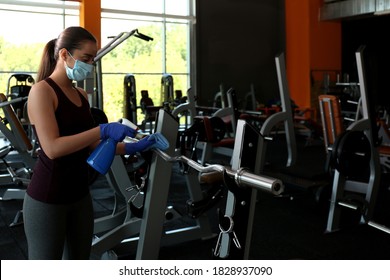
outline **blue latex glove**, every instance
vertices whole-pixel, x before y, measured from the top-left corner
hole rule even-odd
[[[154,140],[155,142],[153,145],[148,148],[148,149],[152,149],[155,148],[159,149],[163,151],[169,148],[169,143],[167,139],[160,133],[155,133],[151,135],[150,134],[149,140]]]
[[[126,154],[130,155],[134,154],[138,152],[146,151],[150,149],[157,148],[161,150],[165,150],[169,148],[169,143],[165,137],[160,133],[156,133],[151,135],[150,135],[143,138],[139,141],[134,143],[127,143],[125,144],[125,148]]]
[[[132,155],[138,152],[141,152],[149,148],[154,144],[157,142],[153,139],[149,140],[150,136],[147,136],[143,138],[140,141],[132,143],[126,143],[125,146],[125,151],[127,155]]]
[[[137,131],[129,127],[118,122],[111,122],[113,123],[100,124],[100,135],[102,140],[109,138],[113,139],[116,142],[120,142],[127,136],[131,137],[135,137],[136,132]]]

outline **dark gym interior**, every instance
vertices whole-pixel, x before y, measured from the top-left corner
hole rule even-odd
[[[192,87],[197,103],[188,105],[196,111],[195,135],[182,128],[169,132],[174,140],[169,145],[202,166],[215,165],[231,168],[234,164],[248,169],[248,173],[277,179],[283,183],[284,191],[276,195],[268,191],[259,190],[257,182],[251,183],[258,192],[251,192],[251,187],[239,187],[239,181],[245,179],[239,169],[231,171],[234,175],[209,185],[200,181],[197,186],[204,197],[205,211],[194,219],[190,211],[203,211],[202,207],[195,209],[188,206],[193,194],[189,194],[187,177],[188,165],[178,162],[166,162],[164,167],[172,166],[168,194],[163,232],[197,225],[202,216],[210,228],[209,234],[197,238],[181,235],[173,242],[161,243],[158,248],[142,247],[157,253],[158,260],[209,260],[226,259],[217,252],[221,237],[230,206],[237,212],[232,216],[241,228],[235,228],[242,246],[241,251],[234,239],[233,232],[229,232],[228,259],[277,260],[390,260],[390,170],[389,161],[390,133],[389,129],[390,91],[388,79],[390,58],[389,43],[385,36],[390,20],[389,15],[371,10],[358,14],[337,12],[348,10],[351,0],[304,0],[295,7],[308,17],[301,20],[290,0],[225,0],[203,1],[197,0],[196,5],[196,22],[194,29],[196,39],[195,58],[190,66]],[[23,199],[0,200],[0,260],[28,260],[28,255],[22,217]],[[93,200],[95,220],[112,214],[118,200],[109,178],[104,175],[94,173],[90,188]],[[138,259],[142,237],[133,234],[101,254],[91,254],[91,259],[112,259],[127,260]],[[137,184],[135,171],[146,163],[157,170],[164,165],[149,158],[159,156],[148,150],[131,159],[122,157],[130,182]],[[16,153],[0,150],[1,159],[5,162],[23,161],[23,157]],[[158,117],[153,110],[153,118],[146,122],[161,131],[170,131]],[[257,104],[246,111],[247,94],[252,84]],[[228,104],[226,108],[214,108],[217,91]],[[327,138],[338,128],[330,127],[327,120],[339,122],[341,127],[332,141]],[[182,150],[185,136],[198,137],[187,150]],[[0,184],[0,197],[16,186],[11,183]],[[248,156],[253,145],[260,150],[257,143],[264,143],[265,150]],[[232,202],[229,197],[233,194],[250,199]],[[324,97],[333,107],[326,108],[318,101]],[[13,144],[3,132],[2,146]],[[225,109],[230,117],[214,115],[220,109]],[[205,147],[210,147],[214,152],[204,156]],[[217,153],[218,148],[227,148],[228,152]],[[218,120],[213,128],[208,119]],[[338,53],[331,60],[326,57],[334,52]],[[352,131],[363,132],[356,139]],[[249,146],[234,145],[240,140]],[[256,166],[243,166],[247,162],[253,162]],[[267,121],[278,117],[279,122]],[[107,230],[94,238],[103,237]],[[390,12],[390,1],[384,1],[388,7]],[[140,223],[146,220],[145,211]],[[219,123],[227,124],[222,130]],[[143,195],[148,196],[149,186]],[[189,94],[187,102],[192,102]]]

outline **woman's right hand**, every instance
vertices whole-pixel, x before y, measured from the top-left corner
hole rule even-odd
[[[134,143],[126,143],[125,146],[125,151],[127,155],[132,155],[138,152],[146,151],[150,149],[156,148],[164,151],[168,149],[169,147],[169,143],[167,139],[160,133],[154,133],[154,134],[146,136],[139,141]]]

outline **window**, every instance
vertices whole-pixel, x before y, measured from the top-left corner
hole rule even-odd
[[[148,90],[155,104],[160,106],[161,78],[166,72],[173,76],[175,90],[181,90],[184,94],[190,86],[190,67],[191,55],[190,44],[191,36],[190,32],[194,19],[193,0],[101,0],[102,40],[101,45],[104,46],[109,43],[113,36],[136,29],[140,32],[153,38],[153,41],[147,42],[133,36],[129,38],[102,58],[103,86],[103,107],[111,122],[123,116],[124,90],[124,79],[127,74],[133,74],[136,80],[137,106],[139,103],[141,90]],[[79,3],[74,1],[24,0],[0,0],[0,66],[0,92],[8,92],[8,80],[11,74],[18,72],[30,73],[35,77],[44,45],[50,40],[56,37],[66,27],[79,24]]]
[[[147,90],[155,105],[158,106],[162,105],[161,89],[162,77],[166,72],[173,76],[173,90],[181,90],[184,94],[190,86],[190,62],[191,58],[189,46],[190,30],[194,18],[191,0],[149,0],[143,1],[131,0],[127,1],[115,0],[102,0],[102,46],[107,45],[112,37],[124,32],[129,32],[136,29],[140,32],[153,38],[153,41],[144,41],[132,36],[109,53],[102,60],[103,84],[103,107],[111,120],[119,119],[124,113],[117,108],[124,108],[124,79],[126,75],[133,74],[136,82],[137,106],[140,106],[140,90]],[[140,110],[136,112],[138,122],[142,117]]]
[[[57,37],[60,32],[67,26],[78,25],[79,21],[79,4],[74,2],[44,1],[8,1],[0,0],[0,92],[5,93],[9,91],[8,87],[14,84],[7,85],[10,75],[20,72],[29,73],[34,77],[38,67],[44,45],[50,40]]]

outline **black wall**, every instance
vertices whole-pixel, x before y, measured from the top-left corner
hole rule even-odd
[[[197,74],[196,93],[198,100],[198,105],[211,106],[215,95],[219,90],[219,85],[223,84],[226,92],[230,87],[235,87],[240,102],[250,89],[251,82],[254,84],[257,100],[263,103],[279,95],[274,57],[281,52],[285,52],[285,25],[284,0],[198,0],[196,9],[197,17],[196,31],[197,41]]]
[[[358,81],[355,53],[361,44],[365,46],[364,53],[365,70],[367,83],[367,92],[368,92],[372,109],[377,110],[384,107],[388,110],[390,109],[390,45],[387,34],[390,26],[390,16],[372,16],[371,17],[346,20],[342,22],[342,71],[350,74],[350,79],[353,83]]]

